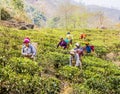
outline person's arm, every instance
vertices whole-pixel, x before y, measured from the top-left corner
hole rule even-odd
[[[70,43],[72,46],[73,40],[73,36],[71,35]]]
[[[91,49],[94,53],[94,46],[90,46]]]
[[[61,43],[61,41],[60,41],[57,46],[57,49]]]
[[[80,36],[81,40],[83,37],[82,33]]]
[[[69,65],[72,66],[72,54],[69,58]]]
[[[24,53],[24,47],[25,49],[24,45],[21,50],[21,54],[24,56],[25,56],[28,54]]]
[[[34,46],[32,46],[32,50],[33,50],[32,56],[35,56],[36,54],[36,50]]]
[[[65,45],[64,48],[65,50],[67,47],[67,45]]]
[[[71,35],[71,39],[73,40],[73,35]]]
[[[81,54],[83,57],[84,55],[83,50],[82,49]]]

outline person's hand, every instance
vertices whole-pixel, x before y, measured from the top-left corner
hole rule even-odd
[[[33,54],[31,57],[32,58],[34,58]]]
[[[27,54],[27,56],[32,56],[32,54]]]
[[[27,56],[29,54],[25,53],[24,56]]]

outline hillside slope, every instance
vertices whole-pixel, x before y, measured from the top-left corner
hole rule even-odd
[[[20,31],[22,30],[11,29],[3,27],[0,27],[0,55],[1,53],[0,60],[0,84],[1,88],[0,89],[0,93],[5,94],[5,93],[20,94],[59,94],[66,88],[68,88],[66,86],[70,87],[71,92],[69,93],[76,94],[120,94],[120,69],[110,61],[103,60],[104,56],[111,51],[116,53],[120,51],[119,47],[117,49],[116,45],[119,46],[119,37],[118,35],[119,31],[111,30],[91,30],[83,29],[71,32],[74,37],[73,44],[69,49],[65,50],[61,48],[56,48],[57,43],[59,42],[59,38],[62,37],[60,36],[65,37],[67,32],[66,30],[48,29],[32,30]],[[97,55],[89,55],[83,56],[83,63],[82,70],[78,68],[74,67],[70,67],[68,62],[69,58],[69,50],[73,48],[74,47],[74,43],[78,42],[81,43],[81,46],[84,46],[84,41],[80,40],[79,39],[79,34],[84,31],[87,35],[88,33],[87,40],[91,41],[89,42],[95,46],[95,50]],[[34,42],[38,43],[36,60],[35,62],[28,59],[22,57],[21,54],[21,46],[25,37],[29,37],[31,40],[31,42]]]
[[[88,5],[90,6],[86,6],[89,12],[101,12],[106,16],[113,20],[113,21],[118,23],[119,21],[120,23],[120,10],[109,8],[96,6],[94,5]],[[113,16],[113,14],[114,14],[114,15]]]

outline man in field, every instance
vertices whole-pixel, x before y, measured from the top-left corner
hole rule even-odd
[[[70,58],[69,63],[71,67],[73,61],[75,60],[75,66],[78,66],[76,67],[81,66],[82,66],[82,62],[81,64],[82,60],[81,58],[83,54],[83,50],[80,46],[79,43],[77,43],[75,44],[76,48],[72,49],[70,52]]]

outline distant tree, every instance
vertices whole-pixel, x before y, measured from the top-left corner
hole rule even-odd
[[[34,11],[34,15],[33,20],[34,18],[34,24],[35,24],[40,27],[44,27],[45,26],[46,18],[41,12],[36,11],[35,13]]]
[[[89,27],[98,28],[102,28],[100,29],[104,28],[103,29],[108,27],[112,27],[114,23],[113,23],[112,19],[111,19],[104,14],[103,12],[99,11],[97,12],[90,13],[90,16],[88,20],[89,26]]]
[[[99,21],[100,26],[103,26],[105,18],[104,13],[102,12],[101,12],[97,13],[97,14]]]
[[[56,14],[58,14],[56,16],[60,17],[59,24],[58,22],[59,26],[61,26],[67,29],[70,28],[79,28],[83,25],[82,24],[86,25],[85,24],[88,16],[86,12],[85,7],[84,7],[81,5],[76,5],[72,3],[71,4],[71,0],[64,0],[64,2],[61,2],[58,7],[58,10]]]
[[[59,27],[60,19],[60,17],[54,17],[48,21],[50,23],[48,23],[51,28],[55,28]]]
[[[23,0],[12,0],[12,4],[14,5],[14,8],[19,10],[22,11],[24,10],[24,4]]]
[[[1,16],[0,14],[1,18],[0,16],[1,20],[7,20],[11,19],[11,15],[4,9],[2,8],[0,12]]]
[[[0,7],[5,9],[5,10],[9,12],[10,15],[17,20],[22,21],[28,21],[28,18],[26,13],[24,9],[25,8],[24,5],[24,0],[0,0]]]

